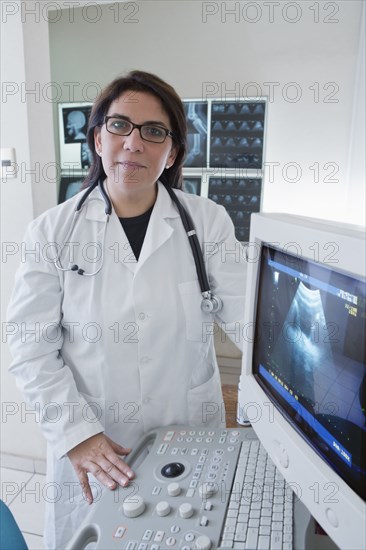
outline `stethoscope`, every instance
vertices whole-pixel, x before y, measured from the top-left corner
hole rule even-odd
[[[97,275],[101,271],[104,261],[104,249],[107,226],[112,212],[112,204],[110,199],[104,188],[103,180],[101,179],[88,188],[79,201],[75,210],[73,219],[63,245],[59,250],[54,262],[57,269],[64,272],[71,271],[81,275],[89,277]],[[101,258],[99,268],[93,272],[87,272],[75,264],[68,268],[64,268],[61,263],[61,258],[63,251],[71,236],[79,219],[82,208],[86,200],[97,185],[105,203],[105,212],[106,216],[103,233]],[[210,288],[207,275],[204,264],[203,256],[192,219],[187,211],[181,204],[173,190],[169,186],[164,186],[176,206],[179,213],[191,247],[202,296],[201,310],[206,313],[215,313],[221,310],[223,306],[222,300],[213,294]]]

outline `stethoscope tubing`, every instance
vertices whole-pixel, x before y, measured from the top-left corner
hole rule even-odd
[[[89,187],[83,195],[77,204],[69,230],[65,239],[65,243],[61,248],[54,262],[57,269],[64,272],[69,271],[73,271],[80,275],[87,276],[93,276],[100,272],[103,266],[104,260],[104,249],[107,225],[112,211],[112,203],[104,187],[103,180],[101,179]],[[75,228],[85,201],[96,187],[98,187],[105,203],[105,212],[106,216],[105,225],[103,233],[102,254],[99,268],[95,271],[90,273],[86,272],[76,264],[68,268],[64,268],[61,263],[61,257],[64,249]],[[222,306],[221,300],[212,296],[212,295],[204,263],[203,255],[191,216],[183,206],[174,192],[169,186],[164,186],[176,206],[183,224],[192,251],[202,296],[207,301],[211,301],[211,298],[218,301],[220,305],[214,307],[213,311],[218,311]]]
[[[170,187],[166,187],[167,190],[171,198],[175,204],[178,210],[190,244],[195,262],[202,295],[205,292],[210,292],[210,288],[207,276],[202,253],[192,219],[187,211],[182,205],[174,192]]]

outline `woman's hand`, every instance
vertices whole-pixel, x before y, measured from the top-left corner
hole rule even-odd
[[[126,455],[130,453],[132,449],[122,447],[103,434],[100,433],[84,441],[70,450],[67,454],[74,468],[80,482],[85,497],[90,504],[94,501],[87,474],[89,471],[98,481],[111,490],[116,489],[117,485],[126,486],[134,476],[134,472],[129,467],[118,455]]]

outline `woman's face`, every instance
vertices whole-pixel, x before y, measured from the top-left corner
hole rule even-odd
[[[167,165],[172,166],[176,157],[176,151],[171,137],[167,136],[163,143],[155,143],[142,140],[139,129],[135,128],[129,136],[121,136],[109,133],[104,123],[103,126],[95,129],[95,147],[102,160],[104,170],[107,176],[108,188],[110,192],[115,198],[125,196],[133,197],[148,192],[155,192],[156,182]],[[169,118],[158,99],[153,95],[143,92],[127,91],[110,105],[107,115],[119,115],[136,124],[142,124],[147,123],[162,126],[168,130],[172,130]]]

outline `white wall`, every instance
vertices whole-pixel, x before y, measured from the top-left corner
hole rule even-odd
[[[358,54],[352,119],[352,128],[350,138],[350,144],[348,164],[348,190],[347,211],[352,219],[359,224],[366,225],[366,194],[365,171],[365,152],[366,148],[365,137],[365,122],[366,118],[365,107],[365,99],[366,95],[365,84],[365,23],[366,7],[364,3],[363,8],[363,15],[361,19],[361,29]]]
[[[2,26],[1,38],[2,64],[1,76],[3,91],[1,110],[1,147],[16,147],[16,160],[19,165],[30,167],[30,153],[28,135],[28,122],[27,105],[23,102],[20,94],[15,92],[17,85],[25,81],[25,71],[22,22],[20,16],[9,18],[7,24]],[[13,283],[14,272],[19,262],[19,247],[24,231],[25,224],[29,223],[33,217],[32,183],[30,175],[23,170],[19,170],[16,178],[12,178],[1,182],[1,227],[2,249],[1,276],[1,319],[5,320],[5,311]],[[19,412],[21,405],[22,398],[7,370],[10,359],[10,355],[6,343],[6,334],[2,333],[1,360],[1,392],[2,410],[1,447],[16,452],[25,451],[28,447],[23,445],[27,432],[22,424]],[[17,414],[4,416],[5,411],[12,411]],[[25,441],[28,445],[34,442],[32,440]],[[31,451],[36,455],[36,448]],[[13,435],[19,433],[19,438]]]
[[[3,27],[3,81],[23,83],[27,80],[30,89],[38,81],[41,90],[39,101],[23,102],[20,92],[8,98],[2,109],[3,146],[16,146],[18,162],[23,161],[29,166],[39,161],[49,181],[35,185],[34,175],[2,183],[2,225],[4,241],[20,243],[26,225],[31,218],[56,202],[55,186],[47,164],[54,162],[54,132],[51,115],[57,124],[57,102],[93,100],[98,89],[126,70],[137,68],[155,72],[173,84],[182,97],[200,98],[213,89],[215,97],[260,93],[269,96],[266,159],[274,168],[274,177],[267,166],[262,207],[267,211],[282,211],[360,223],[364,222],[364,211],[360,205],[365,184],[359,143],[365,127],[358,112],[364,108],[364,64],[359,42],[362,0],[323,2],[249,2],[147,1],[103,4],[98,9],[97,2],[83,2],[85,7],[51,12],[52,23],[48,24],[40,1],[38,15],[24,14],[22,23],[19,13],[9,16]],[[3,450],[37,456],[44,454],[44,444],[35,421],[22,424],[20,415],[15,415],[2,425]],[[1,380],[4,400],[20,403],[21,399],[6,371],[10,360],[7,348],[3,344]],[[19,254],[2,261],[2,315],[6,306]],[[60,1],[47,3],[55,7],[63,5]],[[227,10],[238,7],[240,11],[230,14]],[[21,121],[22,133],[14,121]]]
[[[44,457],[45,447],[44,439],[38,428],[34,415],[27,413],[28,408],[7,369],[11,359],[6,343],[8,326],[6,324],[6,309],[14,281],[14,274],[24,252],[22,241],[26,225],[37,215],[56,203],[57,178],[55,176],[55,154],[52,125],[52,104],[44,101],[39,91],[50,78],[48,24],[44,18],[22,14],[20,2],[9,2],[6,10],[2,5],[1,60],[2,99],[1,112],[1,147],[13,147],[16,151],[16,178],[5,177],[1,182],[1,229],[2,251],[1,274],[1,308],[2,330],[1,355],[1,398],[2,404],[1,449],[9,453],[31,455],[35,457]],[[28,9],[32,9],[32,5],[40,2],[27,2]],[[8,173],[15,173],[15,166]]]
[[[362,5],[363,1],[319,2],[281,2],[277,8],[274,2],[196,2],[184,1],[129,2],[117,15],[117,3],[103,6],[99,13],[94,9],[74,9],[72,25],[69,12],[50,28],[52,76],[58,83],[75,82],[75,100],[87,100],[95,82],[102,86],[118,75],[131,68],[140,68],[155,72],[172,83],[183,97],[199,98],[214,90],[214,96],[259,92],[269,97],[266,156],[274,171],[273,179],[270,167],[266,170],[262,209],[269,211],[283,211],[331,219],[356,222],[352,209],[348,210],[348,169],[349,149]],[[64,102],[70,99],[67,87],[62,85]]]

